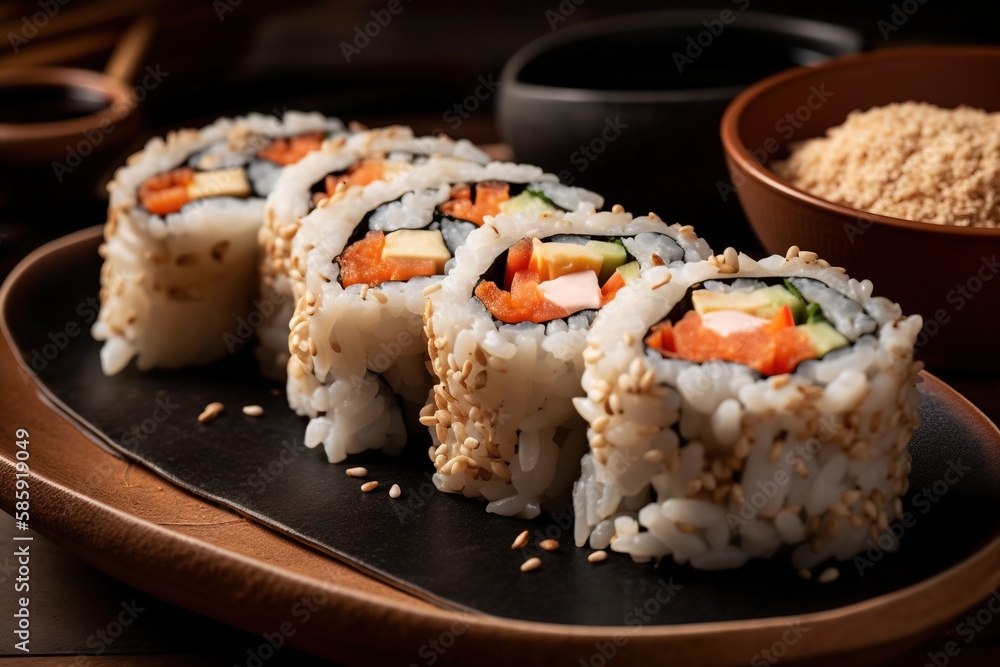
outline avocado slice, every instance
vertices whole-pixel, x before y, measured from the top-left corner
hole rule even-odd
[[[600,284],[604,284],[613,274],[617,268],[625,264],[627,259],[627,254],[624,246],[611,242],[591,240],[586,243],[584,247],[594,251],[601,255],[603,260],[601,269],[598,277]]]
[[[531,212],[535,213],[554,212],[558,210],[545,196],[526,189],[525,191],[499,204],[501,212],[509,214],[514,214],[522,212]]]
[[[640,263],[637,261],[633,261],[618,267],[617,271],[621,274],[626,284],[640,278]]]
[[[806,303],[781,285],[773,285],[750,292],[734,292],[724,293],[705,290],[697,290],[692,293],[692,301],[695,311],[699,314],[721,310],[738,310],[766,319],[771,319],[780,311],[783,306],[788,305],[796,322],[804,321],[806,313]]]
[[[850,344],[848,340],[832,326],[829,322],[823,321],[798,325],[796,329],[806,334],[812,347],[816,351],[817,358],[821,358],[831,351],[839,348],[846,347]]]

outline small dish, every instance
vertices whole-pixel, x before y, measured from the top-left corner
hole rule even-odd
[[[821,257],[873,282],[876,294],[890,296],[909,314],[922,314],[925,324],[918,343],[918,356],[929,365],[979,372],[1000,370],[1000,350],[994,333],[996,303],[1000,294],[1000,266],[995,258],[1000,251],[1000,229],[958,227],[918,222],[874,214],[818,198],[783,181],[767,167],[773,161],[787,157],[789,144],[825,134],[827,129],[842,124],[850,111],[912,100],[953,108],[963,104],[993,112],[1000,111],[1000,48],[937,46],[891,49],[836,59],[812,68],[796,68],[761,81],[737,96],[722,118],[721,133],[731,177],[724,183],[725,192],[737,195],[756,234],[768,252],[784,254],[790,245],[817,252]]]
[[[671,220],[690,215],[694,221],[730,216],[736,200],[726,205],[717,192],[716,183],[725,178],[725,166],[716,128],[726,105],[742,89],[766,75],[796,65],[811,65],[831,57],[857,52],[863,44],[858,32],[831,24],[741,10],[738,5],[714,10],[671,10],[627,15],[565,28],[527,44],[509,60],[502,74],[498,103],[500,131],[520,161],[536,164],[560,176],[562,182],[592,188],[604,194],[610,205],[618,203],[639,214],[654,210]]]

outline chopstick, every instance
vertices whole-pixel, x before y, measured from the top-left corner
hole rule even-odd
[[[24,37],[30,43],[21,48],[28,49],[32,42],[62,35],[75,31],[94,27],[135,14],[137,10],[143,4],[137,0],[105,0],[76,9],[71,3],[65,6],[57,5],[60,9],[52,13],[42,25],[36,25],[30,18],[35,14],[41,12],[35,5],[29,5],[22,16],[0,25],[0,35],[12,34]],[[38,31],[29,37],[25,32],[24,16],[29,17],[29,25],[33,26]],[[14,47],[9,40],[3,40],[4,51]],[[31,12],[33,6],[35,11]]]
[[[119,33],[110,31],[92,33],[76,37],[67,37],[50,44],[41,44],[29,51],[0,55],[0,68],[8,68],[58,64],[67,62],[87,56],[101,53],[113,47],[119,38]]]
[[[153,32],[154,23],[151,17],[145,16],[136,20],[120,39],[105,67],[105,74],[124,82],[129,82],[140,64]]]

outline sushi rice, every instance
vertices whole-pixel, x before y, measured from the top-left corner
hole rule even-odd
[[[428,452],[437,472],[432,479],[440,490],[488,500],[487,511],[533,519],[543,507],[568,503],[570,489],[579,472],[580,460],[586,449],[586,424],[573,409],[572,398],[580,396],[585,337],[596,312],[591,309],[545,323],[505,323],[496,319],[474,292],[484,275],[507,250],[526,237],[573,244],[619,236],[644,273],[663,263],[680,268],[685,262],[703,260],[712,254],[707,244],[688,227],[669,226],[654,216],[634,218],[617,205],[611,213],[585,208],[562,214],[544,213],[502,214],[471,234],[466,245],[458,250],[456,267],[428,298],[425,315],[425,334],[432,367],[438,380],[430,403],[421,411],[421,421],[428,427],[434,443]]]
[[[104,261],[101,272],[101,310],[91,334],[103,344],[100,355],[103,373],[114,376],[136,357],[139,370],[206,364],[233,352],[238,321],[252,311],[258,292],[257,269],[258,258],[257,233],[264,220],[264,201],[283,167],[258,155],[276,138],[310,134],[332,135],[344,131],[340,121],[312,113],[288,112],[281,118],[256,114],[231,119],[223,118],[200,130],[187,129],[169,133],[165,139],[153,138],[117,172],[108,187],[110,195],[108,218],[100,251]],[[168,214],[153,213],[143,205],[143,190],[148,183],[179,168],[194,176],[199,195]]]
[[[602,198],[585,190],[558,185],[555,176],[544,174],[538,167],[495,162],[482,166],[465,160],[433,157],[392,181],[378,181],[361,188],[352,188],[331,205],[321,205],[304,218],[292,244],[292,279],[303,281],[290,325],[287,395],[290,405],[298,414],[310,417],[304,443],[311,448],[322,444],[331,463],[344,460],[347,455],[373,448],[396,454],[406,442],[405,415],[417,426],[417,413],[426,403],[432,380],[427,368],[427,349],[422,337],[425,290],[440,282],[442,275],[388,281],[371,288],[366,283],[342,287],[340,259],[350,241],[371,228],[385,233],[406,229],[428,229],[440,224],[444,241],[456,247],[464,241],[464,234],[453,235],[444,229],[456,221],[435,221],[437,208],[449,199],[454,185],[500,181],[544,190],[557,205],[568,208],[601,206]],[[452,259],[445,266],[446,272],[455,264]]]
[[[264,225],[260,228],[261,262],[260,266],[261,296],[270,300],[268,311],[257,331],[259,344],[256,351],[262,374],[273,379],[284,380],[289,356],[288,349],[289,322],[293,314],[295,301],[303,295],[293,292],[293,286],[304,284],[299,276],[293,281],[289,274],[297,271],[291,261],[292,240],[300,227],[300,220],[315,208],[314,192],[329,174],[343,174],[364,160],[375,158],[384,161],[383,177],[392,179],[403,174],[431,156],[448,156],[483,164],[489,161],[488,156],[466,140],[454,141],[445,137],[416,137],[408,126],[392,126],[373,130],[358,130],[348,135],[337,135],[326,141],[321,148],[284,170],[267,200]]]
[[[904,317],[898,305],[873,294],[872,282],[851,279],[813,254],[791,249],[786,257],[775,255],[758,262],[731,249],[708,261],[676,267],[659,267],[626,287],[599,315],[587,338],[586,367],[582,382],[586,397],[576,399],[576,407],[589,424],[590,450],[574,492],[576,544],[628,553],[639,561],[668,557],[701,569],[734,569],[754,557],[788,557],[795,568],[810,568],[830,558],[848,559],[878,537],[901,512],[911,462],[906,446],[919,423],[917,382],[922,363],[913,361],[914,343],[923,323],[919,316]],[[788,278],[806,300],[817,304],[847,345],[820,358],[800,362],[793,372],[765,377],[746,365],[724,361],[693,362],[665,355],[643,343],[650,331],[696,286],[719,292],[748,292],[775,278]]]

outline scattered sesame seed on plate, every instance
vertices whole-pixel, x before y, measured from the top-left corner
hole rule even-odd
[[[352,467],[345,471],[347,476],[352,477],[358,477],[358,478],[366,476],[368,473],[367,469],[363,467]]]
[[[539,545],[543,550],[550,551],[554,551],[558,549],[560,545],[558,541],[554,539],[547,539],[540,542]]]
[[[389,494],[390,498],[395,499],[400,497],[401,493],[401,487],[397,484],[393,484],[390,489]]]
[[[832,567],[830,567],[825,570],[819,575],[818,580],[821,583],[830,583],[836,580],[839,576],[839,569]]]
[[[603,561],[607,558],[607,552],[603,550],[598,550],[588,555],[588,562],[595,563]]]
[[[541,566],[541,559],[537,557],[532,557],[524,562],[520,567],[521,572],[528,572],[536,569]]]
[[[367,493],[377,488],[379,484],[378,481],[370,481],[365,483],[361,487],[361,491]]]
[[[215,419],[224,409],[224,405],[220,402],[212,402],[207,405],[199,415],[197,419],[200,423],[206,423]]]
[[[527,544],[529,536],[529,531],[524,530],[517,536],[513,543],[511,547],[513,549],[518,549],[523,547]]]
[[[248,406],[243,406],[242,411],[245,415],[255,417],[260,417],[263,413],[263,408],[258,405],[246,405]]]

